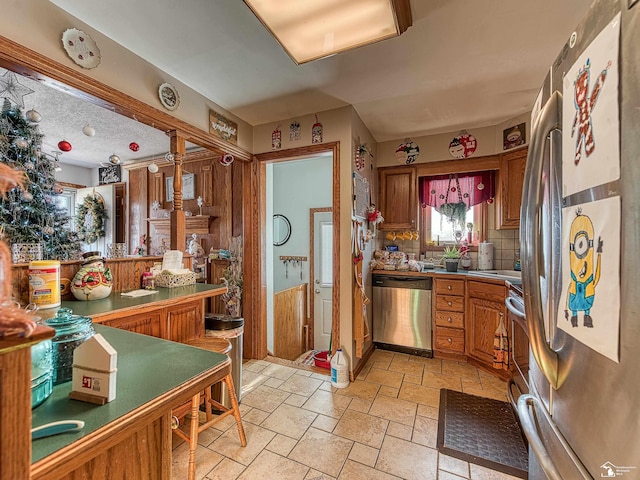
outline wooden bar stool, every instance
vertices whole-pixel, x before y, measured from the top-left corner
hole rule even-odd
[[[243,447],[247,444],[238,404],[235,393],[231,371],[229,373],[220,381],[226,383],[232,407],[228,408],[212,398],[212,385],[205,388],[204,392],[194,396],[191,401],[172,409],[172,416],[176,419],[172,423],[173,433],[189,443],[189,455],[188,480],[194,480],[196,469],[196,451],[198,443],[198,434],[230,415],[235,416],[240,442]],[[191,346],[219,353],[226,354],[232,349],[231,343],[226,339],[214,337],[206,337],[191,340],[184,343]],[[190,412],[190,427],[188,435],[178,428],[180,418],[184,417]],[[205,423],[199,424],[199,407],[204,402],[205,414]],[[213,417],[212,407],[223,413]]]

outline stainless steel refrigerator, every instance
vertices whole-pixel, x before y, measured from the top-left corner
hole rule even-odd
[[[550,67],[532,113],[532,132],[525,175],[520,232],[525,310],[530,346],[529,393],[518,398],[518,413],[530,446],[530,479],[640,478],[640,3],[636,0],[596,0]]]

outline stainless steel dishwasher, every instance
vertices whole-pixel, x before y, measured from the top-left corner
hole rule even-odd
[[[373,306],[373,342],[380,348],[431,357],[432,353],[432,329],[431,325],[432,297],[432,278],[378,274],[372,274]]]

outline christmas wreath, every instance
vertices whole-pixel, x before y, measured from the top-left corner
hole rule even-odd
[[[79,238],[86,243],[90,244],[96,242],[98,238],[105,237],[105,233],[106,221],[108,217],[107,211],[105,206],[104,199],[98,194],[86,196],[81,205],[77,209],[75,221]]]

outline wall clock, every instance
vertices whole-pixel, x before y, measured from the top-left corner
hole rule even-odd
[[[168,110],[172,111],[177,109],[180,101],[178,93],[174,86],[169,83],[162,83],[159,88],[158,93],[160,101],[164,107]]]

